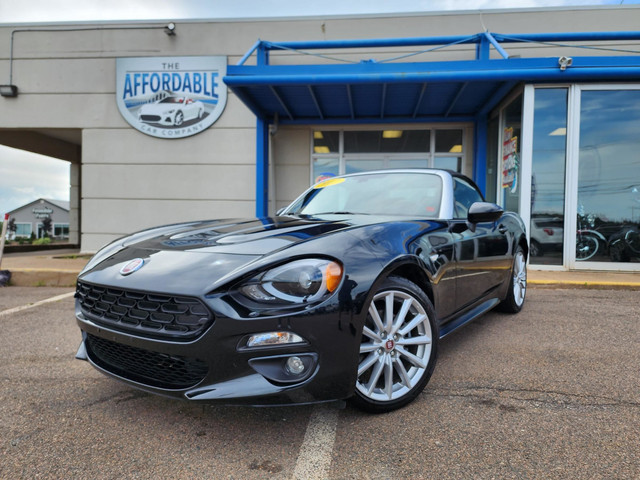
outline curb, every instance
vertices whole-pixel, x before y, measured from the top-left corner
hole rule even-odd
[[[574,280],[528,280],[527,283],[529,287],[538,288],[556,288],[579,289],[613,289],[636,290],[640,290],[640,282],[612,282],[608,281],[594,282]]]
[[[42,269],[34,269],[25,268],[21,269],[11,269],[12,276],[11,277],[10,286],[35,287],[75,287],[77,277],[80,272],[76,270]]]
[[[77,277],[81,270],[74,269],[16,268],[11,270],[12,275],[10,283],[11,286],[34,287],[44,286],[59,287],[75,287]],[[530,288],[554,288],[577,289],[611,289],[640,290],[640,281],[636,282],[624,281],[597,281],[561,279],[555,280],[538,280],[529,278],[527,283]]]

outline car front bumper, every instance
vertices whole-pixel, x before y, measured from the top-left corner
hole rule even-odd
[[[84,314],[76,299],[76,320],[82,332],[82,341],[76,357],[88,361],[99,371],[137,388],[157,394],[195,401],[205,401],[229,404],[272,405],[312,403],[349,398],[354,393],[361,327],[350,309],[341,308],[340,295],[336,295],[324,303],[303,313],[249,319],[235,317],[228,304],[220,299],[201,299],[215,314],[214,323],[196,338],[187,341],[147,337],[136,332],[125,332],[93,321]],[[293,332],[303,338],[306,342],[275,346],[247,347],[247,339],[253,334],[275,331]],[[293,375],[285,368],[289,357],[299,357],[306,368],[300,375]]]

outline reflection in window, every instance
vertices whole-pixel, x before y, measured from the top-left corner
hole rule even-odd
[[[458,129],[453,130],[435,130],[436,138],[436,152],[453,153],[458,153],[462,152],[462,130]]]
[[[313,159],[313,183],[316,183],[320,181],[329,177],[336,176],[339,174],[339,159],[336,157],[319,157]]]
[[[457,172],[461,172],[461,168],[462,158],[460,157],[434,157],[434,168],[445,169],[451,170]]]
[[[592,261],[640,262],[640,154],[640,135],[640,90],[583,90],[581,97],[578,184],[578,204],[576,250],[576,259]]]
[[[535,89],[532,167],[530,243],[530,261],[534,264],[563,265],[563,257],[566,144],[568,91],[564,87],[555,89]]]
[[[380,158],[376,159],[354,159],[346,160],[346,174],[361,172],[371,170],[376,170],[383,169],[385,165],[385,161],[384,158]]]
[[[314,131],[313,134],[314,149],[314,153],[319,154],[335,153],[339,153],[339,131]]]
[[[21,223],[15,222],[16,229],[15,233],[16,237],[29,236],[31,235],[32,231],[32,224],[30,223]]]

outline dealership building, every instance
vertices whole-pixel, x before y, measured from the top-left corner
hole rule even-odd
[[[69,239],[88,253],[121,236],[156,225],[214,218],[271,216],[317,180],[335,175],[375,169],[433,167],[459,171],[474,179],[489,200],[520,213],[528,227],[531,246],[530,266],[541,269],[640,270],[640,6],[611,6],[405,14],[394,16],[333,16],[305,18],[147,22],[0,25],[0,144],[69,161],[71,169]]]

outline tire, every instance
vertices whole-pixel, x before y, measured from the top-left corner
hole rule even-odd
[[[630,262],[630,257],[627,251],[623,242],[618,239],[611,244],[609,248],[609,255],[612,262]]]
[[[533,239],[531,239],[530,248],[530,255],[533,257],[539,257],[544,256],[544,252],[541,244],[537,241]]]
[[[506,297],[497,307],[498,310],[506,313],[517,313],[521,311],[525,301],[527,281],[526,258],[522,247],[518,246],[514,255],[514,260],[511,273],[511,277],[509,285],[509,289]]]
[[[595,256],[599,249],[599,241],[595,236],[587,234],[578,234],[576,241],[576,261],[583,261],[588,260]]]
[[[184,115],[182,111],[178,111],[180,112],[177,112],[175,117],[174,120],[174,126],[181,126],[184,121]]]
[[[433,306],[424,292],[412,282],[404,278],[392,276],[385,280],[376,292],[370,304],[362,335],[355,394],[351,399],[352,404],[358,408],[371,413],[384,413],[400,408],[414,400],[428,383],[435,366],[437,355],[438,333]]]

